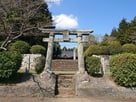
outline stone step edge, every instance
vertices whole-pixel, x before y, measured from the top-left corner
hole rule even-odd
[[[77,71],[53,71],[53,73],[55,73],[57,75],[75,75]]]

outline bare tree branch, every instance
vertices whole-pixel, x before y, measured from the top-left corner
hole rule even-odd
[[[37,21],[33,21],[33,20],[41,8],[45,3],[44,0],[0,0],[0,35],[4,35],[6,38],[1,45],[0,49],[4,49],[5,50],[8,44],[14,40],[18,39],[19,37],[28,32],[34,30],[32,29],[37,29],[39,24],[38,25]],[[46,22],[49,22],[47,18],[46,18],[47,20],[46,21],[45,18],[41,22],[42,23],[44,22],[46,26]],[[34,22],[35,24],[31,23]],[[40,19],[38,20],[40,21]]]

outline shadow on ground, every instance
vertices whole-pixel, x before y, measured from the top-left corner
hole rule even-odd
[[[16,75],[11,77],[12,78],[6,79],[1,79],[0,82],[2,84],[15,84],[27,81],[27,80],[31,79],[32,75],[31,73],[17,73]]]

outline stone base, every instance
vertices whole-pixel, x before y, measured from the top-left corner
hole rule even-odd
[[[49,72],[45,72],[42,74],[42,78],[41,75],[32,75],[31,74],[30,79],[20,83],[9,85],[1,85],[0,88],[0,96],[40,96],[51,97],[55,96],[56,79],[56,76],[53,74],[47,73]]]
[[[78,88],[76,94],[77,92],[77,96],[88,97],[109,97],[122,98],[122,97],[127,98],[136,98],[136,89],[132,89],[134,90],[127,88],[119,90],[121,89],[119,89],[109,88],[111,87],[107,88],[109,87],[105,88],[92,88],[94,87],[90,88],[80,88],[82,87]]]
[[[76,74],[75,77],[75,88],[76,94],[77,96],[90,97],[94,97],[92,96],[98,97],[96,96],[101,97],[114,97],[121,98],[119,97],[132,98],[136,98],[136,88],[127,88],[116,85],[111,79],[108,78],[110,77],[104,77],[98,78],[98,77],[96,78],[88,76],[85,72],[85,74],[81,73],[83,74]]]
[[[76,95],[79,95],[79,91],[78,93],[80,87],[83,85],[81,84],[85,85],[83,84],[89,83],[90,79],[88,74],[85,70],[85,72],[77,72],[74,77],[74,81],[75,91]]]

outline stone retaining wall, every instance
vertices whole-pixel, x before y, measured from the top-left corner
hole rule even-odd
[[[24,54],[22,55],[23,57],[21,67],[21,69],[28,71],[31,69],[35,69],[35,65],[37,64],[36,59],[39,57],[41,57],[41,54]]]
[[[108,97],[115,97],[122,98],[120,97],[129,98],[136,98],[136,88],[129,88],[123,87],[116,85],[114,81],[110,79],[111,78],[107,76],[98,78],[92,77],[89,78],[89,81],[83,81],[82,78],[85,77],[78,74],[75,77],[75,91],[77,96],[82,96],[87,97],[85,96],[90,97],[94,96],[103,97],[101,96]]]
[[[26,74],[20,78],[25,78],[27,79],[25,79],[21,82],[14,84],[4,85],[0,85],[0,97],[7,96],[22,96],[20,97],[24,96],[22,97],[27,96],[40,96],[51,97],[55,96],[56,86],[56,76],[53,74],[45,73],[41,76],[42,75],[30,75]],[[27,76],[28,78],[26,78]]]

